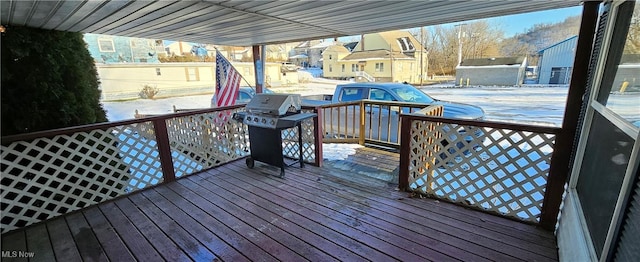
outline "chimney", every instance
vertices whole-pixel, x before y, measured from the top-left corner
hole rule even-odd
[[[361,50],[359,51],[363,51],[365,50],[364,47],[365,42],[364,39],[364,35],[361,35],[361,42],[360,40]]]

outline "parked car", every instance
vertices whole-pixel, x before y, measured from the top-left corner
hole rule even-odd
[[[380,101],[415,103],[425,107],[432,105],[443,105],[443,117],[470,120],[483,120],[485,115],[484,111],[478,106],[435,99],[410,84],[396,83],[350,83],[337,85],[333,95],[319,95],[305,96],[302,102],[306,105],[319,106],[329,104],[356,101],[366,99]],[[400,113],[410,113],[408,107],[403,107],[399,110],[391,106],[365,107],[367,117],[365,117],[366,125],[365,136],[393,143],[399,143],[398,127],[400,120]],[[345,130],[344,126],[339,129],[340,123],[349,123],[356,122],[351,118],[356,117],[355,107],[334,108],[332,113],[327,113],[331,119],[329,123],[325,122],[324,128],[326,135],[336,137],[344,134],[330,134],[331,130]],[[457,131],[469,143],[473,143],[475,148],[480,145],[484,135],[479,129],[467,135],[467,130],[462,128]],[[442,141],[443,146],[450,144],[449,140],[456,140],[456,136],[451,134],[450,139]],[[465,143],[457,142],[457,148],[463,148]],[[455,149],[449,152],[454,153]],[[360,127],[355,127],[356,131]],[[465,150],[465,154],[470,153]],[[344,118],[346,114],[348,119]],[[374,128],[379,126],[383,128]]]
[[[345,84],[337,85],[333,95],[313,95],[303,97],[303,104],[310,105],[321,105],[333,103],[348,102],[366,99],[381,101],[392,101],[424,104],[425,106],[436,105],[443,105],[444,110],[443,117],[464,119],[471,120],[482,120],[484,117],[484,112],[480,107],[472,105],[434,99],[422,91],[411,85],[400,83],[351,83]]]
[[[290,62],[283,62],[281,65],[281,72],[284,73],[289,72],[293,72],[297,71],[298,67],[294,64]]]
[[[255,88],[248,86],[240,86],[238,96],[236,100],[236,104],[245,104],[249,102],[255,95],[256,93]],[[263,88],[263,92],[266,93],[274,93],[273,91],[267,88]],[[211,107],[215,107],[213,98],[212,96],[211,103]]]

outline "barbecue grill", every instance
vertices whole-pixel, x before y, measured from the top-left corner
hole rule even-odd
[[[251,155],[246,160],[247,167],[254,168],[256,160],[274,166],[281,168],[280,178],[285,176],[285,168],[300,162],[300,168],[304,167],[303,156],[302,131],[301,123],[305,120],[317,116],[313,113],[301,113],[301,99],[300,95],[294,94],[266,94],[256,94],[245,107],[246,112],[240,112],[234,113],[233,118],[237,121],[248,125]],[[287,164],[284,160],[282,141],[282,131],[297,126],[298,131],[299,159],[293,163]]]

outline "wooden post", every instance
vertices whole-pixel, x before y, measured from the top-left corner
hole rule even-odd
[[[324,132],[322,122],[323,124],[323,111],[321,107],[316,107],[315,109],[317,116],[313,119],[314,123],[315,132],[314,137],[315,135],[315,163],[317,167],[322,167],[323,161],[323,136]]]
[[[404,128],[401,129],[400,136],[400,152],[399,173],[398,184],[399,190],[404,191],[409,191],[409,180],[410,142],[410,138],[411,122],[412,120],[409,116],[401,115],[401,124]]]
[[[588,81],[590,60],[598,16],[598,11],[599,1],[587,1],[583,3],[583,10],[579,35],[576,50],[572,76],[567,98],[566,107],[564,115],[562,129],[556,136],[554,150],[551,160],[549,175],[547,182],[543,204],[540,217],[540,223],[542,227],[548,230],[553,230],[556,224],[565,184],[571,172],[571,156],[574,144],[577,140],[579,121],[582,103]]]
[[[360,103],[360,115],[359,136],[359,143],[360,145],[364,145],[365,143],[365,115],[366,109],[364,108],[365,106],[365,104],[363,100],[361,100]]]
[[[153,121],[154,129],[156,133],[156,140],[158,147],[159,154],[163,176],[163,183],[171,182],[176,180],[171,153],[170,143],[168,135],[166,123],[166,119],[154,119]]]
[[[262,59],[262,54],[264,51],[264,46],[260,46],[254,45],[253,47],[252,45],[252,50],[254,66],[255,78],[255,85],[256,93],[263,93],[264,73],[264,65],[265,67],[264,59]]]

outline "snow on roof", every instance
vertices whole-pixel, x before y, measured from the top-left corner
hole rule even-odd
[[[525,57],[503,57],[487,58],[483,58],[467,59],[463,60],[460,66],[484,66],[507,65],[521,65],[525,61]]]

